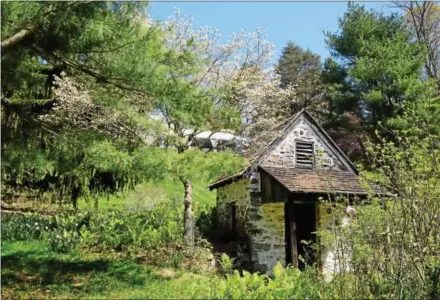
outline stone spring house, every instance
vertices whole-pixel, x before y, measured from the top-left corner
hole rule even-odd
[[[284,265],[290,264],[301,268],[302,264],[299,256],[305,257],[308,251],[301,241],[317,239],[313,233],[319,228],[323,228],[328,225],[330,211],[318,198],[335,199],[338,195],[350,199],[367,196],[367,190],[361,186],[357,169],[308,112],[303,110],[289,120],[280,134],[258,157],[251,166],[233,176],[221,179],[211,184],[210,189],[217,189],[217,206],[219,226],[218,230],[225,234],[232,240],[237,241],[243,251],[238,252],[240,259],[248,264],[253,271],[270,272],[278,261]],[[332,262],[329,253],[322,253],[311,258],[322,268],[330,272]]]

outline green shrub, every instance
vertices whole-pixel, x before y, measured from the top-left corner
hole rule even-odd
[[[428,295],[430,299],[440,299],[440,256],[435,256],[437,257],[431,257],[431,258],[428,263],[427,268],[427,295]]]
[[[79,212],[74,213],[70,212],[71,213],[67,212],[62,214],[54,216],[51,220],[51,225],[47,233],[47,239],[48,243],[52,250],[59,252],[65,253],[69,252],[77,246],[81,241],[80,232],[79,234],[80,229],[87,219],[89,218],[87,214]]]
[[[206,207],[201,207],[196,213],[197,217],[196,221],[196,225],[201,234],[206,237],[212,238],[215,233],[218,226],[217,210],[217,206],[204,206]]]
[[[74,249],[76,245],[80,242],[80,237],[76,231],[68,231],[61,227],[54,229],[48,233],[48,242],[51,249],[57,252],[63,253],[67,253]]]
[[[171,266],[176,269],[180,267],[182,262],[184,259],[184,254],[180,251],[176,251],[176,252],[172,254],[171,259]]]
[[[237,270],[225,276],[213,276],[208,279],[202,278],[200,280],[193,282],[189,289],[193,290],[193,297],[207,297],[215,299],[307,299],[330,298],[330,286],[326,286],[320,281],[319,276],[314,269],[308,269],[302,272],[297,269],[281,267],[281,264],[277,264],[274,269],[271,276],[265,274],[251,273],[244,271],[241,275]]]

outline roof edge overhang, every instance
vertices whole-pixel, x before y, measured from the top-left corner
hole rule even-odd
[[[248,168],[245,169],[231,176],[226,177],[216,181],[212,183],[208,186],[209,190],[218,189],[216,188],[222,187],[226,185],[239,180],[243,178],[245,175]]]

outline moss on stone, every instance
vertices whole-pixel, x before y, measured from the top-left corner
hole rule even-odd
[[[271,203],[263,204],[262,207],[264,227],[271,231],[275,235],[280,235],[284,238],[284,227],[285,229],[284,220],[284,202],[279,202],[277,203]]]

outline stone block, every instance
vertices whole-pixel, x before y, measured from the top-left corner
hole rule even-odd
[[[255,252],[264,251],[269,251],[271,249],[271,245],[270,244],[260,243],[254,243],[253,246],[253,248]]]

